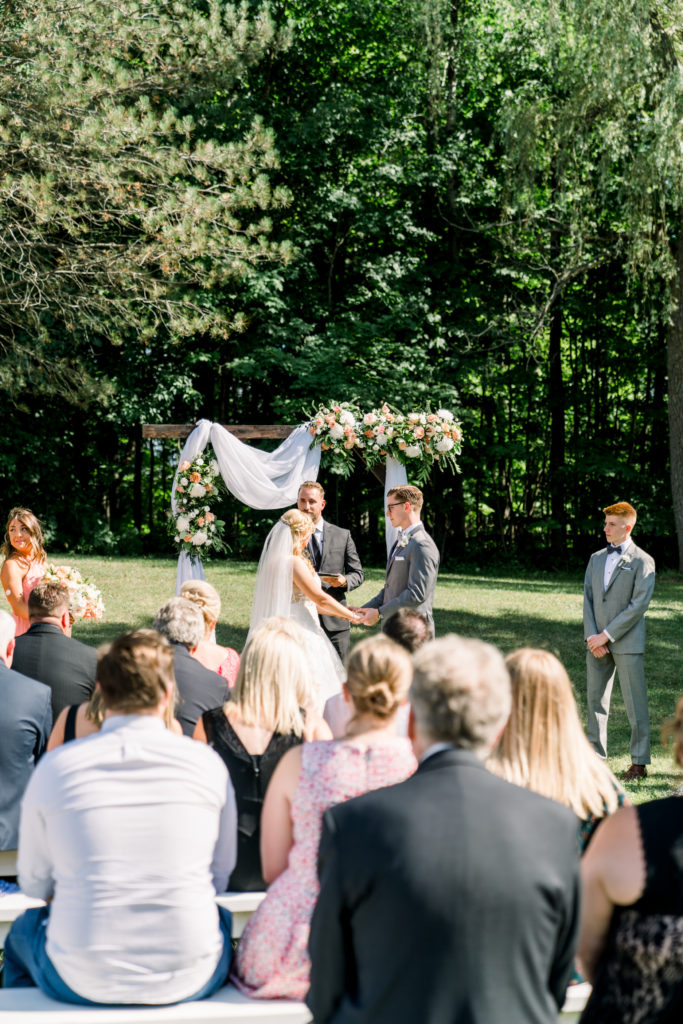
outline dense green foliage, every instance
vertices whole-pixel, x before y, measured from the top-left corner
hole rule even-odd
[[[168,550],[165,526],[175,444],[140,442],[143,422],[192,422],[201,415],[225,423],[298,423],[321,402],[357,399],[366,408],[386,400],[400,407],[457,408],[464,423],[462,474],[434,473],[426,489],[427,518],[448,563],[501,556],[548,564],[579,562],[597,543],[602,505],[625,497],[640,509],[640,539],[661,561],[676,564],[666,545],[675,532],[669,478],[667,379],[675,346],[670,314],[676,297],[683,91],[678,60],[678,3],[486,0],[275,0],[269,5],[139,0],[118,6],[75,3],[64,16],[57,0],[7,4],[0,72],[0,342],[0,377],[11,441],[0,454],[0,473],[7,504],[26,502],[51,525],[53,544],[76,544],[83,550]],[[355,528],[365,559],[381,558],[380,486],[360,465],[351,481],[322,472],[334,518]],[[272,517],[226,503],[232,554],[253,556]]]

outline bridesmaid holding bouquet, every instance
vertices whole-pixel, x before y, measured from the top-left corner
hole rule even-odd
[[[41,525],[30,509],[16,507],[11,510],[7,522],[4,543],[1,550],[5,560],[0,571],[0,579],[15,622],[15,635],[19,636],[28,631],[29,627],[27,600],[33,588],[44,575],[46,568],[46,554],[44,549]]]

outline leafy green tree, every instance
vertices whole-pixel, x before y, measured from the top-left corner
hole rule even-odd
[[[270,211],[287,203],[287,191],[270,183],[278,162],[271,133],[257,117],[234,124],[229,104],[249,68],[286,44],[287,27],[277,31],[265,6],[232,5],[215,0],[123,0],[115,5],[96,0],[66,4],[61,0],[19,0],[7,3],[0,29],[0,343],[5,357],[0,364],[0,385],[15,396],[25,387],[93,398],[103,387],[93,339],[121,345],[132,338],[150,345],[157,339],[223,334],[241,325],[233,310],[227,308],[217,288],[257,264],[288,260],[290,246],[270,240]]]

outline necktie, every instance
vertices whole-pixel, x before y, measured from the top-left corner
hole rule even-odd
[[[607,547],[608,554],[616,553],[621,554],[622,550],[621,545],[614,545],[609,543]]]
[[[390,551],[387,563],[388,566],[393,558],[397,548],[400,540],[402,536],[402,531],[399,531]]]
[[[321,562],[321,548],[318,537],[318,533],[314,532],[309,541],[309,545],[313,558],[314,566],[317,572],[319,570]]]

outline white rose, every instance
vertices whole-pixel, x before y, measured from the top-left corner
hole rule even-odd
[[[438,409],[436,413],[442,420],[448,422],[452,422],[454,419],[453,413],[448,410],[444,409]]]
[[[205,497],[206,491],[204,485],[200,483],[194,483],[190,489],[189,493],[190,497],[196,499],[200,498]]]
[[[337,423],[335,423],[330,430],[330,438],[334,440],[341,440],[345,435],[343,426]]]
[[[196,546],[201,546],[205,544],[208,540],[208,536],[206,532],[199,530],[194,535],[192,538],[192,544]]]
[[[188,530],[190,526],[189,518],[185,516],[179,516],[176,522],[176,528],[179,534],[185,534]]]
[[[363,423],[367,426],[371,426],[375,423],[377,418],[374,413],[366,413],[363,418]]]
[[[187,486],[189,482],[187,477],[181,477],[180,482],[181,486],[186,487],[188,487]]]
[[[344,425],[355,426],[356,422],[354,415],[349,411],[343,410],[339,416],[339,422]]]
[[[195,461],[195,465],[198,466],[203,466],[204,464],[204,462],[202,458],[197,458]]]
[[[394,436],[394,428],[391,426],[387,426],[386,431],[386,436],[390,438]]]
[[[210,469],[213,475],[215,476],[219,475],[220,470],[218,464],[216,460],[211,460],[210,465]]]
[[[210,511],[210,507],[207,505],[205,505],[204,508],[204,512],[208,512]]]
[[[419,446],[412,445],[408,445],[404,450],[406,456],[412,458],[417,457],[421,454],[421,450]]]
[[[418,423],[420,419],[420,415],[417,413],[410,413],[407,418],[410,423]]]
[[[438,452],[447,452],[453,448],[454,444],[453,439],[445,437],[436,443],[435,447]]]

